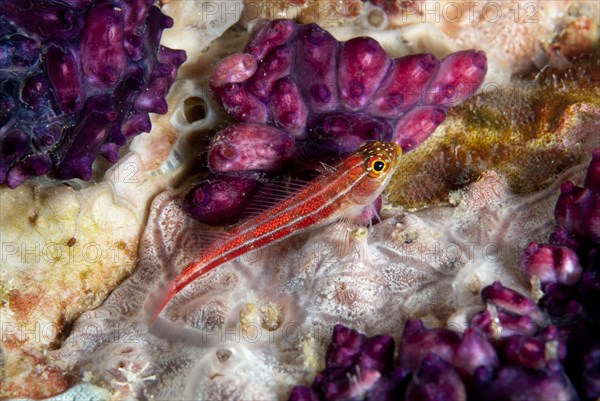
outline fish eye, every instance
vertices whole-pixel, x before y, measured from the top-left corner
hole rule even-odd
[[[373,156],[367,164],[367,171],[372,178],[376,178],[383,172],[387,169],[388,164],[387,160],[383,159],[379,156]]]
[[[381,172],[385,167],[385,163],[381,160],[377,160],[372,163],[372,167],[373,171],[377,172]]]

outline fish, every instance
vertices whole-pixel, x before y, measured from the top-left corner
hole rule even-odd
[[[186,266],[174,279],[154,292],[145,303],[144,309],[151,322],[155,321],[169,301],[179,292],[193,281],[215,268],[248,252],[266,247],[303,232],[334,223],[364,224],[364,210],[369,207],[384,190],[396,170],[402,150],[395,142],[368,141],[363,143],[357,151],[346,156],[332,166],[324,166],[322,174],[262,212],[234,227],[226,236],[215,241],[202,251],[200,255]]]

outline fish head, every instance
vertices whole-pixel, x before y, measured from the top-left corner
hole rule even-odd
[[[402,151],[399,145],[393,142],[368,141],[362,144],[354,155],[355,163],[353,167],[354,172],[349,175],[356,180],[350,193],[350,199],[353,204],[357,206],[365,206],[373,202],[382,192],[390,181],[398,165],[399,159]]]

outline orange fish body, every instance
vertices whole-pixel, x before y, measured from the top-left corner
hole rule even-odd
[[[355,153],[346,157],[301,189],[262,213],[241,224],[231,231],[227,237],[212,244],[194,261],[188,264],[166,287],[154,294],[146,304],[145,308],[154,321],[173,296],[194,280],[217,266],[253,250],[259,249],[310,229],[341,220],[356,221],[366,207],[370,205],[381,193],[388,183],[396,168],[401,149],[398,145],[392,142],[374,142],[365,142]]]

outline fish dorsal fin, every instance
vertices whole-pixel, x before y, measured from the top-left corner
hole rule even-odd
[[[165,280],[172,280],[190,260],[198,258],[217,242],[226,241],[232,235],[221,227],[217,228],[194,221],[194,223],[188,225],[175,233],[173,238],[169,241],[172,245],[168,248],[165,247],[160,257],[163,262],[168,268],[165,269]]]
[[[304,180],[286,177],[277,179],[267,182],[256,192],[241,216],[241,224],[249,219],[265,212],[298,193],[308,186],[312,182]]]
[[[330,172],[333,168],[331,164],[336,162],[344,155],[338,151],[325,146],[320,146],[314,143],[302,142],[298,147],[296,154],[296,166],[298,170],[307,171],[313,170],[320,173]]]
[[[333,173],[335,170],[336,169],[332,166],[324,162],[319,162],[319,166],[317,169],[319,172],[324,173]]]
[[[214,243],[228,239],[232,235],[226,229],[220,228],[207,227],[203,227],[197,230],[194,230],[188,235],[193,243],[194,249],[196,249],[198,254],[204,252],[207,248],[211,247]]]

